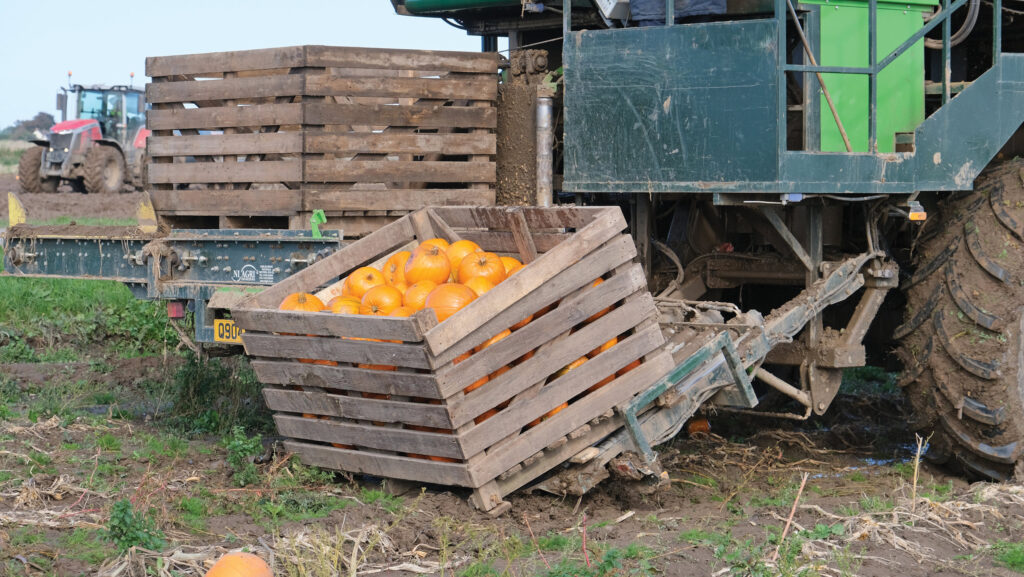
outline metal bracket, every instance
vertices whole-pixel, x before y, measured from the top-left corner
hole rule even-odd
[[[641,428],[637,415],[664,393],[677,387],[707,362],[721,352],[735,385],[740,401],[751,408],[757,404],[751,381],[728,331],[722,331],[712,340],[701,347],[653,386],[635,397],[627,404],[616,409],[624,417],[625,427],[637,452],[649,463],[653,463],[657,457]]]

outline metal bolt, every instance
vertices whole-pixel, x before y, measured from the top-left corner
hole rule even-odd
[[[826,407],[826,404],[823,402],[819,402],[818,405],[818,410],[820,411],[824,411]]]

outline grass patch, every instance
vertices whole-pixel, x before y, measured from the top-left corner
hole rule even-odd
[[[898,381],[899,373],[895,372],[886,372],[883,368],[872,366],[844,368],[841,382],[840,391],[848,394],[869,395],[876,395],[881,394],[894,395],[899,393]]]
[[[246,359],[211,359],[203,364],[190,354],[173,377],[172,398],[174,408],[169,418],[164,421],[175,433],[190,436],[209,434],[223,435],[235,427],[240,427],[245,431],[261,433],[273,431],[273,423],[261,395],[262,386]],[[165,387],[157,383],[157,389]]]
[[[371,505],[377,505],[389,512],[393,514],[397,514],[403,509],[404,505],[403,499],[381,490],[362,488],[360,494],[360,499],[364,504]]]
[[[1015,543],[1011,542],[1000,541],[993,545],[994,559],[997,564],[1019,573],[1024,573],[1024,542],[1019,542]]]
[[[94,567],[99,566],[102,562],[115,554],[114,548],[103,539],[103,534],[100,530],[80,528],[75,528],[72,532],[63,534],[59,540],[62,556],[82,561]]]

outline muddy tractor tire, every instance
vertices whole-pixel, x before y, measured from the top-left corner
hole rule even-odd
[[[935,462],[947,463],[977,477],[1002,480],[1021,475],[1024,446],[1024,240],[1024,162],[1015,160],[990,168],[977,179],[974,192],[956,194],[944,202],[939,215],[930,216],[920,242],[914,273],[900,285],[908,300],[903,322],[895,331],[904,368],[901,384],[914,411],[916,428],[932,436],[928,456]]]
[[[22,191],[29,193],[55,193],[59,184],[59,178],[41,178],[40,171],[44,149],[40,146],[34,146],[25,150],[20,157],[18,167],[18,179],[21,184]]]
[[[90,148],[85,157],[83,181],[86,191],[91,194],[116,194],[122,192],[125,184],[126,172],[125,161],[120,151],[113,147],[100,145]]]

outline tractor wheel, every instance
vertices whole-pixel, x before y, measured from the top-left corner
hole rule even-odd
[[[942,205],[939,216],[928,218],[913,274],[901,286],[908,300],[903,322],[895,331],[904,368],[901,384],[915,412],[915,428],[932,435],[928,456],[939,463],[947,462],[977,477],[1004,480],[1024,472],[1024,344],[1024,161],[1014,160],[989,169],[978,178],[973,192],[954,195]]]
[[[41,178],[40,171],[44,149],[40,146],[34,146],[25,150],[19,159],[18,172],[18,179],[21,184],[21,189],[27,193],[55,193],[59,184],[59,178]]]
[[[83,181],[87,192],[91,194],[116,194],[121,192],[124,186],[126,173],[124,157],[116,148],[101,145],[90,148],[85,156],[84,175]]]

